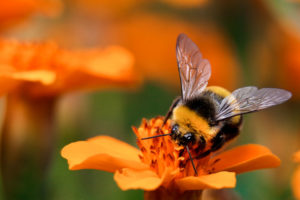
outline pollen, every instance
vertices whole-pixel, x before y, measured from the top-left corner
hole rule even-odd
[[[139,157],[142,162],[150,166],[151,170],[155,171],[161,178],[166,171],[171,171],[179,177],[191,176],[196,175],[192,167],[190,159],[188,154],[183,146],[180,146],[175,143],[170,136],[164,136],[145,140],[141,140],[142,138],[149,137],[157,135],[168,134],[171,132],[171,126],[169,121],[163,126],[163,117],[157,117],[148,121],[144,119],[140,127],[139,128],[133,127],[134,132],[137,137],[137,144],[142,152]],[[197,165],[196,166],[198,173],[203,174],[207,174],[208,170],[206,168],[209,158],[204,158],[196,161]]]

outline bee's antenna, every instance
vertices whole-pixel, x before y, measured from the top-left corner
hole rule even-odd
[[[144,140],[158,137],[167,136],[172,135],[172,133],[168,133],[170,134],[165,134],[157,135],[149,137],[141,138],[141,140]]]
[[[198,176],[198,174],[196,168],[194,164],[193,159],[190,152],[189,148],[186,144],[186,148],[190,158],[192,165],[196,175]]]

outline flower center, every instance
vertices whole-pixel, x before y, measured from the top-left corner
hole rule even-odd
[[[141,140],[141,138],[149,137],[157,135],[165,134],[169,134],[171,130],[170,120],[162,127],[163,121],[163,117],[152,118],[150,121],[143,120],[141,125],[138,129],[134,127],[133,129],[137,137],[137,143],[142,152],[139,156],[142,162],[150,166],[151,169],[157,173],[160,177],[163,176],[166,171],[177,173],[177,176],[181,177],[186,176],[191,176],[195,175],[188,153],[186,151],[184,146],[179,146],[174,142],[170,136],[165,136],[153,138],[145,140]],[[209,158],[209,156],[200,160],[194,160],[198,174],[205,174],[209,173],[206,168]],[[192,150],[192,155],[195,156],[193,152]]]

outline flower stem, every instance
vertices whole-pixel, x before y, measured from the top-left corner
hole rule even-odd
[[[154,191],[145,191],[144,194],[144,199],[147,200],[180,200],[201,200],[202,198],[202,190],[200,190],[196,191],[196,190],[180,192],[178,189],[166,189],[161,187],[161,188],[158,189]]]
[[[7,99],[6,112],[2,131],[1,146],[1,167],[4,191],[5,195],[7,199],[44,199],[43,197],[47,168],[49,165],[53,148],[54,139],[53,128],[53,115],[55,103],[55,98],[51,97],[43,97],[35,98],[19,95],[8,95]]]

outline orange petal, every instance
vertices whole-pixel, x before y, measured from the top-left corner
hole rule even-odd
[[[122,190],[136,189],[140,189],[148,191],[151,191],[156,189],[162,185],[163,179],[159,178],[156,173],[150,170],[136,171],[137,170],[127,169],[122,169],[120,172],[118,171],[115,173],[114,178],[118,185]]]
[[[280,166],[280,159],[276,156],[267,148],[260,145],[250,144],[248,145],[244,145],[225,152],[220,154],[216,156],[210,161],[210,165],[213,171],[232,171],[237,173],[241,173],[254,170],[268,168],[272,168]]]
[[[56,95],[73,90],[92,89],[96,89],[119,86],[125,87],[132,86],[142,80],[135,72],[133,67],[134,63],[134,59],[133,54],[126,49],[119,46],[111,46],[101,49],[97,48],[87,49],[69,50],[61,48],[53,42],[43,42],[39,43],[27,42],[20,42],[16,40],[3,40],[0,40],[0,50],[3,54],[0,54],[0,78],[17,80],[15,84],[21,84],[22,89],[26,88],[26,93],[35,96],[47,96]],[[27,87],[22,87],[23,81],[33,82],[35,84],[29,84],[25,83]]]
[[[102,170],[110,172],[114,172],[119,169],[123,168],[142,169],[146,169],[149,167],[144,164],[140,162],[139,155],[140,151],[134,147],[128,144],[108,136],[99,136],[85,141],[81,141],[72,143],[66,146],[62,150],[61,155],[68,160],[69,165],[69,169],[73,170],[84,169],[95,169]]]
[[[295,199],[300,199],[300,167],[298,167],[294,173],[293,175],[292,182],[292,187],[294,195],[297,198]]]
[[[293,157],[294,158],[294,162],[300,162],[300,151],[299,151],[295,153]]]
[[[0,74],[1,77],[1,75],[3,76],[12,78],[17,80],[21,80],[35,82],[40,82],[45,85],[47,85],[52,84],[55,80],[56,78],[56,74],[54,72],[46,70],[34,70],[30,71],[16,72],[9,74]]]
[[[230,188],[234,188],[236,184],[236,180],[235,173],[233,172],[217,172],[219,173],[208,174],[210,175],[205,175],[197,177],[191,176],[176,180],[176,184],[178,185],[181,190],[194,190],[213,189]]]
[[[95,51],[85,52],[92,54],[89,56],[93,59],[86,60],[86,68],[81,68],[81,70],[91,74],[93,75],[100,76],[109,77],[113,78],[120,79],[124,78],[124,75],[133,75],[132,71],[133,73],[132,67],[134,64],[134,57],[131,52],[124,48],[119,46],[108,46],[108,47],[104,49],[100,52]]]

